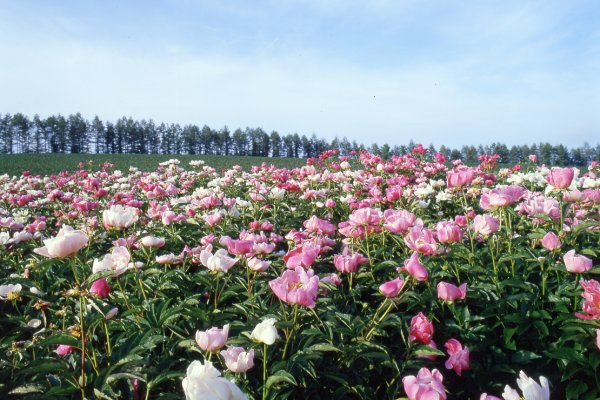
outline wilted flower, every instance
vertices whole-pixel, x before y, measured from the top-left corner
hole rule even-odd
[[[71,227],[65,224],[59,231],[56,237],[44,240],[44,246],[39,248],[34,249],[34,252],[40,255],[51,258],[63,258],[74,254],[82,248],[88,243],[88,236],[80,230],[75,230]]]
[[[203,364],[196,360],[191,363],[187,369],[187,373],[182,382],[183,389],[187,400],[217,399],[220,400],[246,400],[247,398],[235,384],[225,378],[221,377],[221,373],[215,368],[209,360]]]
[[[255,352],[253,348],[247,351],[241,347],[233,347],[229,346],[226,350],[221,351],[220,354],[224,360],[228,370],[235,373],[243,373],[251,369],[254,365],[254,356]]]
[[[251,339],[257,342],[266,344],[267,345],[272,345],[279,336],[278,335],[276,327],[274,325],[277,319],[273,318],[269,318],[256,325],[254,329],[251,334]]]

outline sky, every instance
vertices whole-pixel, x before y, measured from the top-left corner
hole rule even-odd
[[[213,128],[261,127],[268,132],[314,134],[329,140],[343,137],[365,144],[407,144],[411,139],[418,143],[457,147],[501,142],[509,145],[545,142],[575,146],[600,142],[600,0],[528,1],[523,0],[433,1],[278,0],[56,1],[0,0],[0,114],[21,112],[29,116],[80,113],[85,117],[114,121],[122,116],[183,124],[209,125]]]

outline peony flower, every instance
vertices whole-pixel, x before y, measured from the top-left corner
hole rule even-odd
[[[464,300],[466,296],[467,289],[467,285],[465,282],[458,287],[452,284],[443,281],[438,283],[437,290],[438,298],[442,300],[447,301]]]
[[[472,169],[468,168],[469,169],[465,169],[457,171],[447,171],[447,187],[449,188],[462,187],[467,185],[471,183],[474,178],[474,174]]]
[[[461,343],[455,339],[451,339],[446,342],[445,346],[447,350],[449,357],[444,366],[448,369],[453,369],[457,375],[461,376],[462,371],[470,368],[470,355],[468,347],[463,348]]]
[[[143,246],[148,247],[159,248],[163,247],[165,243],[165,239],[153,236],[146,236],[140,240]]]
[[[266,260],[263,260],[255,257],[251,257],[253,258],[248,259],[247,263],[249,268],[254,271],[259,272],[263,272],[267,271],[271,264],[271,262]]]
[[[487,214],[482,215],[476,215],[472,223],[472,227],[475,232],[483,236],[488,236],[493,233],[499,231],[499,222],[494,216]]]
[[[306,221],[304,221],[303,225],[308,232],[317,233],[323,235],[327,235],[329,236],[334,234],[336,230],[336,226],[328,221],[326,220],[320,219],[314,215]]]
[[[568,272],[577,273],[582,273],[587,271],[592,268],[592,260],[582,255],[575,254],[575,250],[570,250],[565,254],[563,258],[566,268]]]
[[[588,280],[590,281],[581,280],[580,284],[584,290],[582,296],[585,300],[582,306],[583,313],[576,313],[576,316],[581,319],[588,320],[593,320],[600,319],[600,283],[593,279]]]
[[[201,263],[211,271],[216,272],[226,272],[234,265],[238,262],[238,259],[229,257],[227,251],[223,249],[220,249],[215,252],[214,256],[210,251],[202,250],[200,254],[200,259]]]
[[[404,261],[404,267],[399,268],[399,271],[406,270],[415,280],[420,281],[426,281],[428,278],[428,272],[425,266],[419,262],[418,252],[414,251],[410,258]]]
[[[497,397],[492,395],[489,395],[486,393],[481,394],[481,395],[479,400],[503,400]]]
[[[221,349],[225,344],[227,340],[229,331],[229,324],[227,324],[221,329],[214,327],[208,330],[204,331],[197,330],[195,336],[196,342],[201,349],[208,352],[215,352]]]
[[[556,250],[557,249],[561,247],[561,242],[557,235],[553,232],[547,232],[542,239],[542,246],[546,249],[550,251]]]
[[[92,272],[96,273],[104,271],[114,271],[114,276],[119,276],[125,272],[129,268],[130,260],[131,256],[127,248],[123,246],[118,246],[113,249],[111,253],[104,256],[102,260],[94,259],[93,263]]]
[[[357,252],[351,253],[348,247],[345,247],[342,252],[342,254],[334,254],[334,265],[339,272],[346,273],[351,273],[356,272],[358,266],[368,263],[369,259],[361,254]]]
[[[391,298],[396,297],[404,286],[405,281],[397,277],[396,279],[386,282],[379,286],[379,291],[387,298]]]
[[[56,237],[44,240],[44,246],[39,248],[35,248],[34,252],[40,255],[51,258],[63,258],[74,254],[82,248],[88,243],[88,236],[83,232],[79,230],[75,230],[71,227],[65,224],[59,231]]]
[[[269,318],[257,324],[251,334],[251,339],[257,342],[266,344],[267,345],[272,345],[279,336],[276,328],[274,325],[277,319],[273,318]]]
[[[442,374],[436,369],[432,371],[426,368],[421,368],[416,377],[411,375],[403,378],[402,380],[404,388],[409,400],[446,400],[445,388],[442,382],[443,378]]]
[[[55,351],[59,356],[65,356],[72,353],[75,349],[75,347],[67,345],[58,345]]]
[[[303,267],[298,266],[295,270],[288,270],[283,273],[281,277],[275,279],[269,282],[269,285],[277,297],[288,304],[298,304],[310,308],[315,306],[314,302],[317,296],[319,285],[319,278],[315,275],[313,270],[305,271]]]
[[[409,340],[419,342],[423,344],[428,344],[432,339],[434,333],[434,329],[433,325],[423,313],[419,311],[419,314],[415,316],[411,319],[411,324],[409,332]]]
[[[553,167],[547,174],[545,178],[548,183],[558,189],[564,189],[568,188],[573,180],[574,176],[574,169],[566,167],[568,168]]]
[[[441,221],[436,224],[436,230],[437,240],[441,243],[454,243],[462,241],[462,231],[458,225],[453,222],[447,221]]]
[[[484,192],[480,199],[480,205],[483,210],[494,210],[498,208],[508,206],[513,204],[520,200],[525,194],[527,190],[519,186],[504,186],[506,187],[497,188]]]
[[[534,379],[530,378],[521,370],[517,382],[518,386],[523,394],[522,398],[517,391],[506,384],[503,394],[503,398],[506,400],[549,400],[550,396],[548,379],[540,375],[540,385]]]
[[[129,227],[138,221],[137,209],[132,207],[125,207],[119,204],[111,206],[108,210],[104,210],[102,216],[103,223],[106,229],[113,228],[123,229]]]
[[[254,356],[255,352],[253,348],[246,352],[242,347],[228,347],[227,350],[220,351],[220,353],[224,360],[228,370],[235,373],[243,373],[251,369],[254,365]]]
[[[284,261],[288,269],[294,269],[300,266],[305,268],[309,268],[314,262],[318,256],[320,252],[320,246],[316,246],[306,243],[288,252],[284,255]]]
[[[221,377],[221,373],[214,367],[210,361],[206,361],[204,364],[196,360],[191,363],[187,369],[187,373],[182,382],[183,389],[187,400],[215,399],[216,400],[246,400],[247,398],[235,384],[225,378]]]
[[[406,233],[411,227],[418,223],[422,224],[422,222],[417,219],[416,215],[406,210],[395,210],[389,209],[384,211],[383,215],[384,221],[383,227],[387,230],[393,233],[398,235]]]
[[[436,253],[438,245],[436,241],[432,232],[426,228],[415,226],[410,229],[408,233],[404,238],[404,242],[411,250],[416,251],[422,254],[427,255],[432,255]]]
[[[106,278],[102,278],[93,282],[89,290],[90,293],[101,299],[102,299],[106,298],[109,294],[110,292],[110,288],[107,282]]]
[[[20,284],[7,284],[5,285],[1,285],[0,288],[0,299],[3,300],[15,300],[19,298],[21,290],[22,290],[22,285]]]

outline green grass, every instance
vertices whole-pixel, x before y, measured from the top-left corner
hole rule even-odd
[[[95,165],[102,164],[107,161],[114,164],[115,168],[126,172],[130,166],[134,166],[144,171],[152,171],[156,169],[159,163],[174,158],[179,159],[182,167],[191,168],[188,163],[192,160],[204,160],[206,164],[218,170],[228,169],[235,165],[241,166],[244,170],[248,170],[254,165],[259,165],[263,162],[280,167],[293,168],[305,165],[306,159],[290,158],[274,158],[243,156],[175,155],[100,154],[29,154],[0,155],[0,174],[19,175],[24,171],[29,171],[34,175],[44,175],[55,174],[66,170],[70,171],[77,170],[79,161],[87,164],[90,160]]]

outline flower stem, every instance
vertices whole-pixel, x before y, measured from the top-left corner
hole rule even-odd
[[[266,400],[267,396],[267,387],[266,383],[267,379],[267,344],[263,344],[263,381],[262,400]],[[286,343],[286,348],[287,346],[287,341]],[[285,350],[284,353],[285,355]]]

